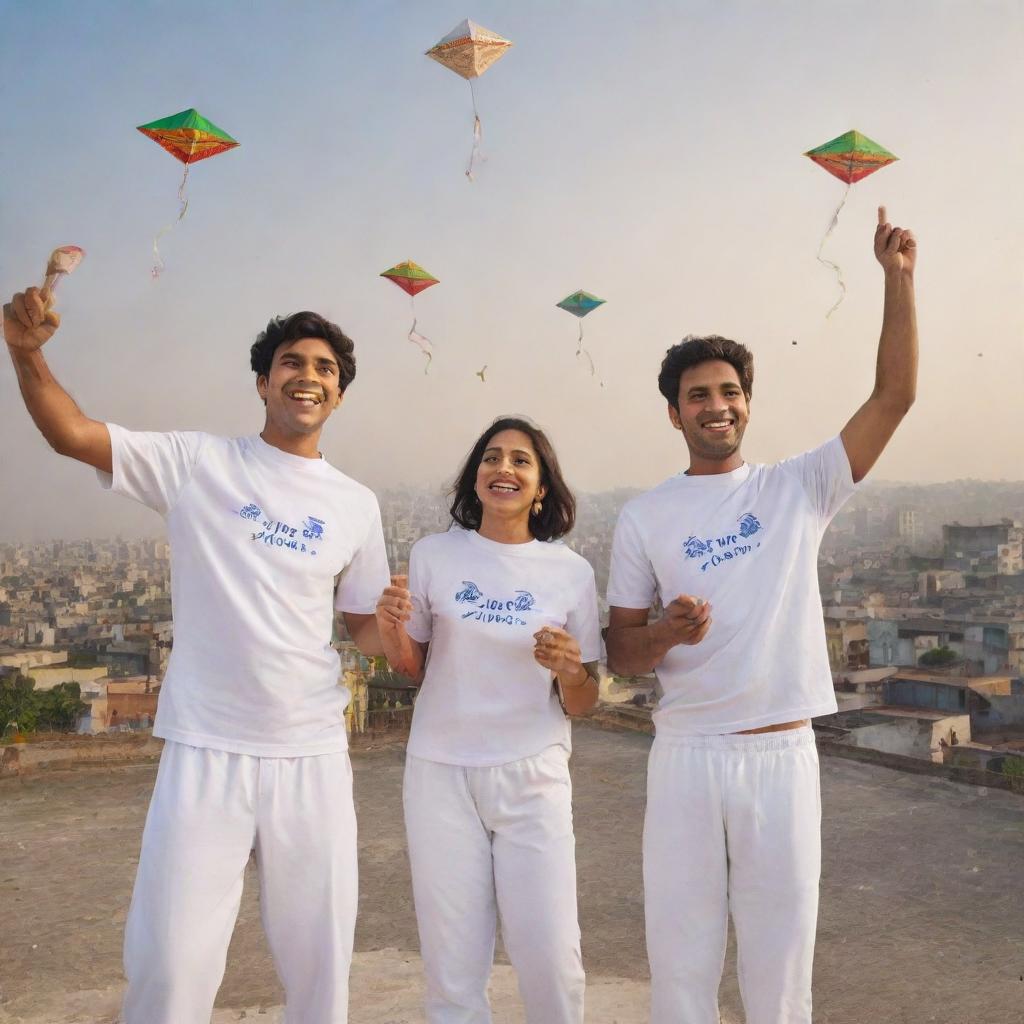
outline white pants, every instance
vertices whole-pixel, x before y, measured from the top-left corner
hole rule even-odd
[[[651,971],[651,1024],[719,1024],[717,997],[726,948],[728,914],[731,910],[737,937],[739,982],[748,1024],[811,1024],[811,981],[820,870],[820,797],[818,760],[812,730],[808,727],[775,733],[656,739],[651,749],[648,771],[648,799],[644,831],[644,874],[647,942]]]
[[[123,1011],[125,1024],[209,1024],[242,894],[244,873],[251,849],[256,851],[263,925],[286,996],[285,1024],[346,1024],[348,987],[357,902],[356,825],[352,797],[352,774],[347,752],[294,758],[262,758],[166,742],[144,830],[139,866],[125,933],[124,962],[128,983]]]
[[[581,957],[576,895],[575,848],[567,751],[554,745],[538,755],[497,767],[468,768],[407,757],[404,785],[404,806],[415,903],[426,982],[426,1016],[429,1024],[489,1024],[492,1019],[486,992],[495,948],[496,914],[500,913],[504,945],[517,974],[528,1024],[582,1024],[585,981]]]

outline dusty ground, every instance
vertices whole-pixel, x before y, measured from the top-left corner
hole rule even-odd
[[[827,757],[823,766],[825,860],[815,982],[816,1020],[821,1024],[1024,1024],[1024,798]],[[116,1019],[121,984],[120,942],[149,790],[156,774],[152,765],[45,774],[0,782],[0,1020],[25,1024],[108,1024]],[[646,980],[640,880],[640,831],[647,736],[577,727],[573,763],[584,957],[588,973],[588,1020],[594,1024],[638,1024],[646,1019]],[[403,752],[400,746],[379,746],[353,756],[361,835],[362,896],[353,973],[352,1024],[418,1024],[422,1021],[416,935],[401,825],[400,792]],[[280,993],[258,921],[258,893],[249,883],[229,956],[229,967],[219,997],[216,1024],[243,1019],[278,1024]],[[511,968],[498,964],[492,992],[496,1024],[522,1022]],[[726,1020],[742,1021],[731,950],[721,993]]]

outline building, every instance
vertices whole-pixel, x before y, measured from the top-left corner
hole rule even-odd
[[[1024,529],[1019,522],[1005,520],[997,524],[973,526],[964,526],[958,523],[943,526],[944,568],[965,571],[976,574],[1020,575],[1024,570]]]
[[[143,729],[151,726],[156,714],[160,686],[144,676],[98,680],[92,684],[100,689],[100,696],[93,700],[90,707],[90,715],[85,730],[95,733],[118,729]]]
[[[826,615],[824,620],[829,663],[833,672],[862,669],[869,667],[869,644],[866,620],[854,620]]]

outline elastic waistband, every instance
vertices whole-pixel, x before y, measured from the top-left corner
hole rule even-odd
[[[812,726],[806,725],[795,729],[755,734],[727,734],[707,735],[695,734],[671,736],[655,736],[653,747],[682,747],[713,750],[741,750],[751,752],[772,751],[803,747],[812,747],[816,744]]]

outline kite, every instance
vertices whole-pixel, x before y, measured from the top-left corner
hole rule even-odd
[[[583,318],[606,301],[582,290],[578,290],[556,304],[556,306],[576,316],[580,320],[579,327],[577,357],[585,355],[589,363],[591,375],[595,375],[595,365],[592,357],[583,344]],[[604,382],[600,382],[602,387]]]
[[[846,188],[819,246],[817,256],[818,261],[834,270],[838,280],[840,291],[839,297],[826,315],[827,319],[842,302],[847,292],[841,269],[839,265],[821,256],[824,246],[838,222],[840,212],[845,204],[851,186],[867,176],[897,160],[896,156],[858,131],[852,130],[832,140],[805,153],[810,159],[830,173],[846,183]]]
[[[81,262],[85,254],[84,250],[74,245],[66,245],[53,250],[49,258],[41,291],[44,302],[49,302],[61,278],[65,275],[71,274]]]
[[[473,80],[481,75],[507,52],[513,43],[467,19],[457,26],[429,50],[426,55],[469,81],[474,117],[473,144],[469,161],[465,174],[469,181],[473,181],[473,168],[476,161],[480,159],[481,123],[477,108],[475,88]]]
[[[411,260],[406,260],[383,272],[379,276],[386,278],[406,292],[409,296],[413,314],[413,323],[407,336],[409,341],[419,346],[427,360],[424,373],[428,373],[433,354],[433,347],[430,339],[416,331],[417,321],[414,300],[418,293],[440,282],[423,268]]]
[[[486,383],[485,374],[487,367],[486,363],[481,370],[477,371],[475,375],[479,377],[482,383]]]
[[[190,164],[220,154],[239,145],[231,136],[191,108],[177,114],[140,126],[136,129],[157,143],[186,166],[178,191],[180,210],[176,220],[159,231],[154,239],[153,246],[155,262],[151,272],[154,278],[159,276],[165,265],[159,251],[159,239],[184,218],[188,207],[188,200],[185,193]]]

